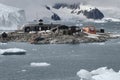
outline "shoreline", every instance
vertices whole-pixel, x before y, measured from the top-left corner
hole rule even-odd
[[[66,35],[54,33],[49,33],[41,35],[40,33],[24,33],[14,32],[10,32],[6,34],[9,35],[5,38],[2,38],[1,34],[0,37],[0,42],[28,42],[32,44],[74,44],[87,43],[102,42],[104,42],[110,39],[113,39],[120,38],[120,36],[114,36],[114,34],[110,33],[106,33],[90,34],[81,32],[78,34],[70,35]]]

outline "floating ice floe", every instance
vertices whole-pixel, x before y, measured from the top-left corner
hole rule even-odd
[[[120,22],[120,19],[114,18],[105,18],[102,20],[109,22]]]
[[[0,43],[0,45],[6,45],[8,43]]]
[[[103,68],[99,68],[90,72],[84,69],[81,69],[81,70],[77,72],[77,74],[80,78],[80,80],[120,80],[120,72],[116,72],[112,69],[108,69],[107,67],[101,67]]]
[[[51,65],[51,64],[44,62],[39,63],[33,62],[29,64],[33,67],[46,67]]]
[[[24,69],[20,71],[25,72],[28,71]]]
[[[24,55],[26,52],[26,50],[17,48],[11,48],[7,49],[0,49],[0,54],[3,55]]]
[[[90,44],[97,45],[101,45],[101,46],[105,45],[105,42],[102,42],[98,43],[92,43]]]
[[[95,23],[106,23],[106,21],[102,20],[94,20]]]

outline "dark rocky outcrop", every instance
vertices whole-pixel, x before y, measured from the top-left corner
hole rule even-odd
[[[57,20],[61,20],[61,19],[56,13],[53,13],[52,17],[51,15],[51,19],[57,21]]]
[[[45,5],[47,6],[45,6],[47,10],[51,10],[49,6]]]
[[[89,11],[85,10],[83,13],[83,15],[84,15],[89,19],[100,19],[104,18],[104,14],[98,9],[97,8],[93,9]]]
[[[5,40],[6,40],[6,42],[29,42],[33,44],[73,44],[78,43],[76,44],[80,43],[84,43],[99,42],[103,42],[108,40],[109,39],[115,39],[120,38],[120,36],[114,36],[114,34],[110,33],[112,34],[108,33],[102,33],[95,35],[97,37],[90,37],[90,35],[82,32],[78,33],[80,34],[68,35],[63,33],[63,30],[62,32],[60,31],[59,33],[57,32],[46,33],[45,35],[40,33],[26,33],[12,32],[8,33],[7,32],[8,36]],[[2,35],[0,35],[0,42],[3,42],[4,41],[5,43],[4,38],[3,40]],[[22,53],[17,53],[20,54]]]
[[[79,4],[80,6],[80,3],[69,4],[63,3],[55,3],[57,4],[53,5],[53,8],[58,9],[66,7],[71,9],[75,9],[80,8]]]

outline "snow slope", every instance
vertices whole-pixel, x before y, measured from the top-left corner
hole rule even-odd
[[[0,5],[0,30],[5,30],[3,29],[7,30],[11,29],[9,30],[14,29],[12,30],[17,29],[17,26],[23,24],[24,23],[26,19],[25,18],[25,14],[24,10],[9,6],[8,6],[1,4]]]

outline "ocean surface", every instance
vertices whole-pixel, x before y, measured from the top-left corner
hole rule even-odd
[[[89,71],[94,70],[101,67],[106,67],[114,69],[115,71],[119,71],[120,69],[120,39],[112,39],[105,42],[99,43],[91,43],[71,44],[53,44],[37,45],[26,43],[20,43],[12,42],[4,43],[0,43],[0,49],[18,48],[26,50],[26,55],[10,55],[6,56],[0,55],[0,80],[80,80],[80,78],[75,74],[81,69],[85,69]],[[93,25],[96,25],[98,29],[99,28],[103,27],[106,31],[116,33],[114,34],[119,34],[120,32],[120,23],[96,23]],[[88,24],[84,24],[82,25],[86,25]]]

